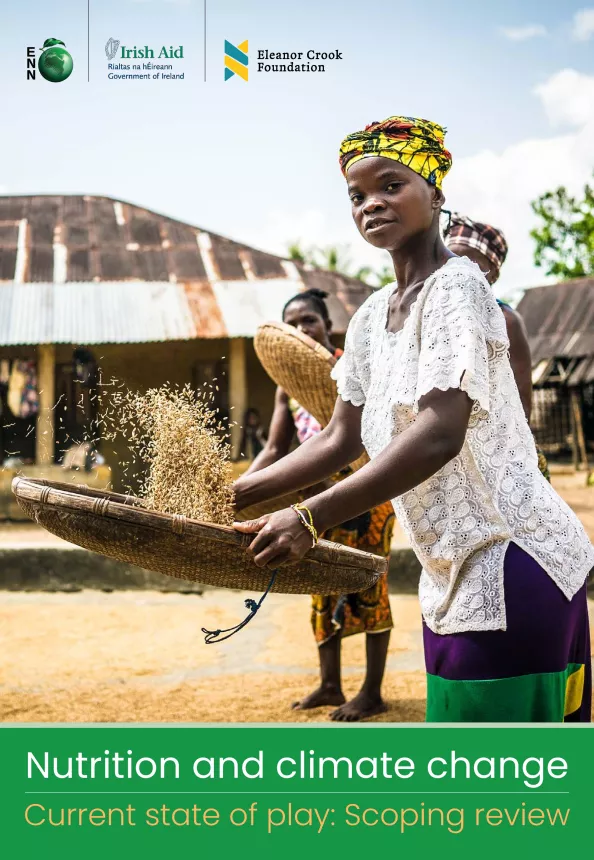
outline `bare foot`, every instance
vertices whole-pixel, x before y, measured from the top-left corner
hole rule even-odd
[[[340,721],[351,722],[365,720],[387,711],[387,706],[379,694],[373,695],[361,690],[355,697],[341,706],[330,714],[330,719],[334,721]]]
[[[333,686],[321,686],[301,700],[294,702],[291,706],[293,710],[303,710],[331,705],[334,706],[342,705],[346,701],[341,689]]]

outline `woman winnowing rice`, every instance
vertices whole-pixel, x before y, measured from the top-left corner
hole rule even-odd
[[[368,243],[391,252],[397,282],[378,291],[356,312],[348,328],[344,354],[332,371],[340,393],[330,425],[287,457],[236,484],[238,508],[318,483],[356,459],[365,447],[372,461],[333,487],[307,500],[307,521],[303,511],[287,509],[235,528],[256,535],[249,549],[259,567],[271,567],[304,556],[316,535],[390,499],[423,567],[419,586],[427,676],[427,719],[431,721],[590,721],[591,675],[586,579],[594,563],[594,551],[580,522],[539,471],[537,453],[509,361],[505,320],[488,283],[477,264],[446,249],[439,232],[439,214],[445,199],[440,186],[452,163],[440,125],[408,117],[392,117],[346,137],[339,152],[355,223]]]
[[[373,586],[357,594],[337,596],[312,595],[311,621],[315,640],[319,648],[320,686],[292,706],[296,709],[307,709],[329,705],[337,706],[330,719],[341,721],[355,721],[373,716],[386,710],[381,691],[392,622],[386,573]],[[278,386],[267,444],[245,474],[252,475],[285,457],[289,453],[295,432],[300,445],[319,433],[322,429],[316,419]],[[329,530],[323,537],[328,540],[389,558],[394,524],[394,511],[389,501]],[[342,351],[334,346],[330,340],[331,322],[323,291],[311,288],[290,299],[283,311],[283,321],[307,335],[338,357],[342,356]],[[342,690],[341,667],[341,638],[362,632],[366,633],[366,675],[361,689],[354,698],[346,702]],[[331,480],[341,480],[351,472],[348,467]]]

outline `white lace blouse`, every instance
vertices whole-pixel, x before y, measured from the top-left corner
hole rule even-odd
[[[436,633],[506,629],[503,577],[504,555],[511,540],[535,559],[569,599],[579,590],[594,562],[594,551],[580,522],[539,471],[534,440],[526,420],[508,357],[508,341],[503,314],[478,266],[466,258],[453,257],[426,281],[401,331],[394,335],[386,330],[392,283],[371,296],[353,316],[346,335],[345,351],[332,372],[342,399],[362,407],[362,441],[371,459],[377,456],[392,439],[414,422],[420,398],[433,389],[463,388],[474,402],[462,452],[427,481],[392,501],[395,511],[423,568],[419,589],[422,612],[428,626]]]

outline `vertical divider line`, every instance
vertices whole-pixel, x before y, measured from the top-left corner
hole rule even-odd
[[[87,79],[90,83],[90,0],[87,0]]]
[[[204,82],[206,82],[207,68],[206,49],[207,37],[207,0],[204,0],[204,43],[203,47],[204,55]]]

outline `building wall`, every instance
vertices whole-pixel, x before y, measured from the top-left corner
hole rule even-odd
[[[254,349],[252,339],[246,343],[247,353],[248,397],[248,408],[257,409],[260,415],[262,425],[267,433],[272,416],[276,386],[261,365]]]
[[[103,390],[108,393],[112,379],[125,384],[127,389],[143,392],[152,387],[159,387],[163,385],[182,386],[187,383],[194,384],[201,374],[197,370],[200,364],[210,366],[229,356],[229,339],[198,339],[189,341],[142,344],[102,345],[90,348],[100,368]],[[271,416],[274,387],[262,369],[253,351],[252,345],[250,341],[246,344],[248,355],[248,404],[260,409],[266,427]],[[123,490],[126,478],[122,465],[129,457],[125,441],[120,438],[113,442],[102,440],[101,451],[112,471],[114,489]],[[35,346],[0,348],[0,358],[37,360],[37,350]],[[73,345],[56,345],[56,365],[67,364],[72,361]],[[224,390],[229,383],[225,377],[219,380],[219,387]],[[56,410],[56,421],[60,420]],[[253,403],[251,395],[252,390],[254,395]]]
[[[125,384],[128,389],[143,392],[152,387],[159,387],[166,384],[174,386],[193,383],[196,378],[196,367],[201,363],[210,365],[230,356],[230,343],[229,339],[198,340],[140,344],[105,345],[89,347],[101,369],[101,378],[105,391],[109,391],[109,383],[114,379]],[[253,347],[253,341],[249,339],[245,341],[248,388],[247,406],[258,410],[263,427],[268,431],[274,405],[275,385],[261,366]],[[112,486],[117,491],[125,490],[127,482],[134,486],[130,470],[124,475],[124,464],[129,458],[129,452],[123,437],[113,441],[102,440],[100,450],[112,472]],[[0,347],[0,358],[37,359],[37,350],[35,346]],[[73,345],[58,344],[55,350],[56,365],[67,364],[72,361]],[[219,382],[221,388],[225,388],[229,381],[222,378]],[[243,416],[234,416],[235,420],[242,421]]]
[[[0,418],[1,423],[0,432],[0,467],[2,462],[2,453],[9,459],[13,457],[29,461],[35,459],[36,451],[36,417],[20,418],[7,411]],[[38,361],[38,352],[36,346],[16,346],[12,347],[0,346],[0,360],[18,361]]]

